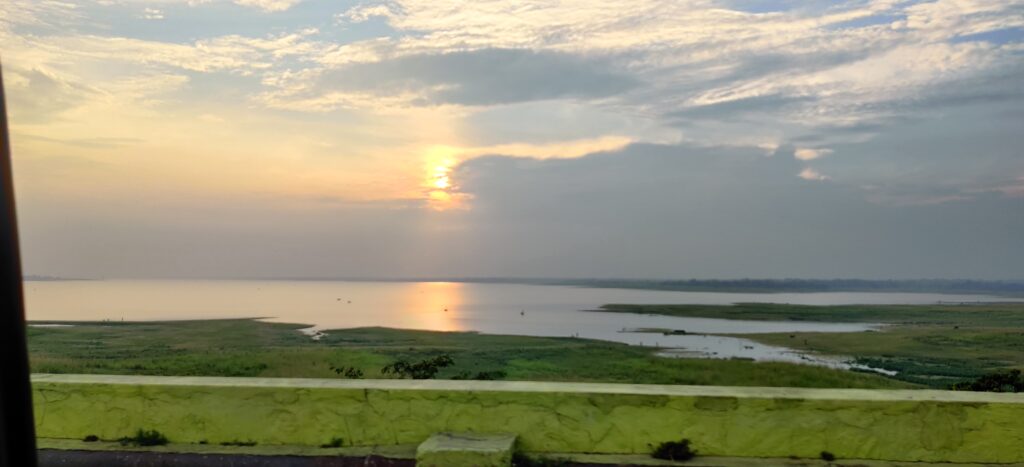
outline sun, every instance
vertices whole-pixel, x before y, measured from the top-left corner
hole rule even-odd
[[[445,190],[451,187],[451,180],[449,174],[451,167],[444,165],[439,165],[434,168],[432,178],[433,176],[433,187],[440,190]]]
[[[424,155],[424,163],[425,172],[422,186],[424,190],[425,197],[432,208],[438,210],[446,210],[460,207],[460,200],[465,197],[458,192],[458,188],[453,178],[452,172],[459,162],[459,148],[443,145],[436,145],[428,148]]]
[[[453,168],[458,162],[459,149],[455,147],[444,145],[435,145],[428,148],[424,151],[424,166],[429,185],[436,188],[446,188],[450,181],[450,174]],[[447,186],[441,186],[442,183]]]

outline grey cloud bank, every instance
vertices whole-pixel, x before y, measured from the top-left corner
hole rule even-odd
[[[321,93],[332,90],[373,92],[383,94],[415,93],[422,96],[412,102],[417,105],[456,104],[478,106],[560,98],[597,98],[611,96],[630,89],[638,84],[635,78],[615,70],[615,62],[605,58],[590,58],[564,53],[506,49],[483,49],[473,51],[412,55],[376,62],[353,64],[326,72],[320,79],[316,91]]]
[[[638,144],[619,151],[563,161],[491,156],[469,160],[455,171],[464,191],[473,195],[473,209],[429,214],[417,206],[356,206],[327,203],[320,209],[299,212],[273,207],[211,205],[201,210],[169,207],[158,213],[143,211],[97,218],[73,217],[59,220],[67,227],[58,230],[47,220],[29,218],[25,253],[30,273],[90,277],[454,277],[487,276],[599,277],[767,277],[956,278],[1004,279],[1024,277],[1024,253],[1019,234],[1024,231],[1023,198],[987,193],[956,201],[921,205],[893,205],[868,202],[863,189],[832,182],[806,181],[795,176],[803,167],[786,147],[769,157],[757,149]]]

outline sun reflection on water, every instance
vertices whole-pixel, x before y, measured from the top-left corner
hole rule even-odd
[[[404,310],[409,310],[410,326],[419,329],[428,329],[442,331],[463,331],[467,330],[458,318],[464,314],[465,294],[465,284],[452,282],[423,282],[416,284],[415,291],[403,298],[408,302],[403,305]]]

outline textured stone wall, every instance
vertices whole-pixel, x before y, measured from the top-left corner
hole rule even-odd
[[[1024,395],[917,391],[824,390],[776,388],[743,388],[506,382],[426,381],[359,381],[235,378],[190,378],[77,375],[35,375],[33,384],[38,436],[79,439],[91,433],[108,440],[128,435],[140,428],[157,429],[176,442],[251,440],[264,444],[318,445],[340,436],[347,445],[384,445],[419,443],[438,431],[518,433],[522,450],[544,452],[643,453],[659,442],[689,438],[700,454],[722,456],[779,457],[817,457],[821,451],[830,451],[838,457],[903,461],[1024,462]]]

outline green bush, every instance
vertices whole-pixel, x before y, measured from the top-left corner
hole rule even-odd
[[[386,375],[391,374],[401,378],[424,379],[432,379],[440,369],[453,365],[455,361],[448,355],[442,355],[430,359],[426,359],[416,363],[411,363],[405,360],[400,360],[384,367],[380,372]]]
[[[494,371],[484,371],[478,372],[474,375],[467,371],[463,371],[451,377],[454,380],[497,380],[504,379],[507,375],[506,371],[499,370]]]
[[[163,434],[156,430],[147,430],[139,429],[133,437],[123,437],[119,439],[120,444],[124,446],[155,446],[168,444],[168,439]]]
[[[339,437],[334,437],[327,443],[321,445],[320,448],[338,448],[343,446],[343,439]]]
[[[360,369],[356,367],[344,366],[334,366],[333,364],[329,364],[329,369],[333,371],[336,375],[343,376],[349,379],[360,379],[364,376],[364,372]]]
[[[677,442],[675,441],[664,442],[658,445],[651,454],[653,458],[677,461],[684,461],[692,459],[696,455],[696,451],[691,449],[689,439],[683,439]]]
[[[969,381],[958,383],[951,385],[950,389],[964,391],[1001,392],[1012,392],[1010,393],[1024,392],[1024,377],[1019,369],[1013,369],[1006,371],[993,373],[981,376],[973,381]]]

